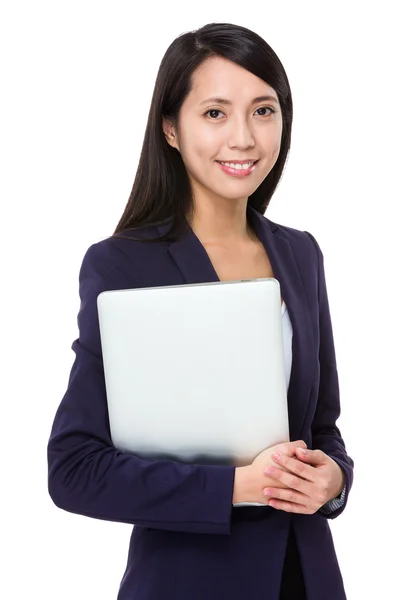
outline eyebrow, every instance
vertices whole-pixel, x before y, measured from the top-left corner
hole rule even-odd
[[[226,99],[218,97],[211,97],[201,102],[200,105],[209,103],[210,102],[221,104],[230,105],[232,104],[232,102]],[[265,95],[254,98],[251,103],[253,104],[258,102],[267,101],[273,101],[277,104],[279,104],[277,98],[271,95]]]

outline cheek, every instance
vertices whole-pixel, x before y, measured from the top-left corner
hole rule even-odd
[[[280,143],[274,150],[272,156],[272,161],[274,164],[277,160],[280,152]]]
[[[209,153],[208,148],[198,143],[194,143],[191,147],[187,149],[186,161],[187,169],[192,172],[198,172],[202,169],[205,169],[206,163],[211,158],[211,154]]]
[[[193,130],[193,134],[182,141],[182,153],[183,159],[189,166],[192,165],[196,167],[199,162],[216,156],[218,152],[219,144],[215,136],[211,132],[204,129]]]
[[[281,142],[282,134],[282,123],[276,124],[274,129],[270,129],[266,133],[265,137],[263,140],[263,145],[267,150],[270,156],[274,157],[276,159],[280,151]]]
[[[270,140],[269,141],[269,146],[268,144],[269,152],[269,156],[271,157],[270,162],[274,165],[276,162],[278,158],[280,151],[281,143],[281,139],[276,139],[276,142],[274,138]]]
[[[208,163],[213,164],[215,158],[220,155],[220,148],[222,147],[216,139],[212,139],[212,136],[205,136],[200,135],[197,140],[193,140],[191,158],[190,156],[191,164],[196,168],[201,168],[205,169]]]
[[[187,171],[190,176],[191,177],[197,180],[206,182],[211,176],[210,168],[214,167],[213,161],[214,159],[214,153],[207,144],[192,140],[192,144],[185,148],[185,153],[182,157]]]

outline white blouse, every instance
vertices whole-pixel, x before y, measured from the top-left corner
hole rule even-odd
[[[284,359],[285,369],[286,383],[286,387],[288,390],[290,378],[292,363],[292,344],[293,332],[291,323],[289,315],[284,299],[281,306],[282,324],[283,341],[284,349]]]

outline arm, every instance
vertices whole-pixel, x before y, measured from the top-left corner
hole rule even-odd
[[[78,315],[79,338],[72,343],[75,359],[70,372],[68,386],[56,414],[47,448],[49,493],[54,503],[64,510],[95,518],[166,530],[216,534],[230,534],[233,488],[235,467],[229,466],[190,465],[165,460],[149,461],[119,450],[111,442],[97,309],[97,296],[102,291],[112,289],[124,289],[129,287],[123,274],[114,265],[109,246],[101,242],[90,247],[84,256],[79,276],[80,309]]]
[[[327,513],[324,509],[327,505],[318,510],[323,514],[332,519],[340,515],[345,508],[353,482],[354,461],[348,456],[344,441],[338,428],[336,422],[340,415],[340,396],[333,334],[325,276],[323,254],[314,237],[306,231],[308,235],[314,243],[318,259],[319,303],[319,318],[320,340],[319,354],[320,374],[320,380],[318,402],[311,428],[312,432],[313,448],[321,450],[331,457],[343,470],[345,477],[345,485],[342,503],[331,512]]]

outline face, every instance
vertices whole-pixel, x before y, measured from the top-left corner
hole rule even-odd
[[[249,71],[222,57],[212,57],[203,62],[193,76],[193,88],[182,105],[177,128],[167,121],[163,120],[163,127],[168,143],[179,151],[189,176],[196,203],[206,199],[234,204],[247,203],[248,197],[257,189],[276,163],[279,154],[283,124],[281,110],[275,90]],[[219,162],[238,162],[248,160],[258,161],[248,170],[237,170],[222,167]],[[271,96],[272,99],[254,100],[261,96]]]

